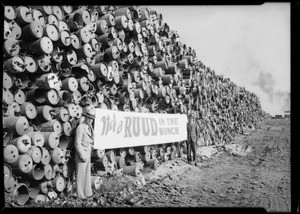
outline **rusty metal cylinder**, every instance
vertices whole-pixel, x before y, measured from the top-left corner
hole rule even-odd
[[[41,162],[42,156],[42,147],[38,146],[31,146],[27,153],[25,154],[28,154],[32,159],[34,164],[35,162],[36,164]]]
[[[31,157],[27,154],[20,154],[17,161],[11,164],[12,170],[14,174],[18,175],[25,174],[30,172],[33,166],[33,162]]]
[[[56,132],[43,132],[45,140],[45,142],[44,146],[45,146],[51,149],[55,149],[59,145],[59,141],[60,135]]]
[[[71,31],[75,31],[83,27],[84,24],[82,15],[81,14],[76,12],[71,12],[73,13],[69,14],[68,20],[68,24],[70,28]]]
[[[19,43],[15,38],[11,37],[9,38],[4,41],[3,48],[3,53],[5,57],[13,57],[18,55],[20,51],[20,45]]]
[[[72,95],[70,91],[64,90],[62,90],[58,92],[59,100],[57,106],[63,106],[69,103],[71,103],[72,97]],[[65,112],[63,109],[63,114],[65,114]],[[63,121],[65,122],[64,119]]]
[[[117,46],[113,45],[109,47],[105,50],[105,52],[108,56],[110,60],[115,60],[117,59],[119,55],[119,51]]]
[[[155,159],[151,159],[147,161],[146,160],[145,166],[149,167],[155,170],[159,167],[159,162],[157,158],[153,158]]]
[[[142,160],[142,155],[139,151],[135,151],[134,154],[135,163],[136,162],[141,162]]]
[[[112,34],[110,33],[104,33],[106,34],[99,35],[97,38],[98,42],[100,42],[102,44],[103,48],[107,48],[112,46],[113,44],[114,39]]]
[[[42,122],[49,121],[53,119],[53,113],[52,108],[53,110],[52,106],[48,105],[44,105],[42,106],[38,106],[37,109],[37,117],[41,123]]]
[[[47,180],[44,181],[42,181],[38,183],[40,190],[41,194],[47,194],[49,190],[50,187],[51,189],[52,185],[51,181]]]
[[[23,26],[32,22],[33,20],[32,13],[32,9],[30,7],[22,6],[18,6],[16,9],[17,16],[15,17],[15,21],[21,26]]]
[[[169,159],[172,160],[176,159],[178,156],[177,152],[176,151],[172,151],[169,155]]]
[[[47,200],[49,200],[46,195],[40,194],[39,194],[34,198],[34,202],[37,203],[41,203],[42,204],[47,202]]]
[[[9,164],[16,163],[19,157],[19,152],[17,147],[11,144],[9,144],[5,146],[3,150],[3,158],[4,162]]]
[[[8,26],[11,33],[10,36],[11,37],[15,38],[16,39],[20,39],[20,38],[22,34],[22,29],[18,23],[14,20],[10,22],[9,21]],[[5,38],[8,39],[9,37]]]
[[[57,15],[55,15],[51,13],[52,14],[49,14],[46,18],[46,23],[48,24],[52,24],[58,27],[59,27],[59,21],[57,17],[55,16]],[[60,31],[60,28],[57,29]],[[52,8],[51,9],[52,11]]]
[[[6,146],[7,145],[9,141],[13,139],[13,133],[11,129],[7,127],[4,126],[2,130],[3,134],[3,146]]]
[[[5,6],[4,9],[4,16],[5,20],[6,20],[10,21],[15,19],[17,15],[16,8],[13,6]]]
[[[49,164],[45,164],[44,167],[44,176],[48,181],[52,179],[54,174],[53,171],[53,166],[52,168],[51,164],[47,163]]]
[[[53,50],[53,44],[51,40],[47,37],[41,37],[41,38],[29,44],[31,49],[32,51],[33,49],[33,54],[37,55],[50,54]]]
[[[66,187],[66,183],[63,177],[58,174],[57,174],[51,181],[53,185],[54,190],[58,192],[62,192],[65,188]]]
[[[27,75],[23,73],[21,73],[14,77],[14,82],[12,86],[11,90],[13,90],[15,101],[20,104],[21,104],[24,102],[24,98],[26,101],[26,94],[23,90],[27,88],[29,83],[29,79]]]
[[[80,43],[81,41],[84,45],[85,44],[89,42],[91,38],[91,34],[90,31],[87,27],[87,26],[84,27],[75,32],[74,34],[78,36]]]
[[[5,114],[3,115],[8,116],[20,116],[21,112],[19,104],[15,102],[11,102],[13,103],[9,104],[5,110]]]
[[[40,130],[40,131],[45,132],[55,132],[59,134],[63,133],[62,132],[62,125],[58,120],[54,119],[53,119],[49,121],[44,123],[40,123],[38,126]]]
[[[71,33],[70,36],[71,43],[69,47],[68,45],[68,49],[72,50],[71,49],[77,50],[81,48],[80,47],[82,46],[82,41],[80,37],[80,34],[75,32],[76,33]],[[88,36],[86,39],[89,38]]]
[[[24,116],[25,116],[29,119],[33,119],[36,118],[37,114],[37,110],[35,105],[34,105],[30,102],[26,102],[20,105],[21,114],[19,115]]]
[[[99,19],[101,20],[105,20],[107,23],[108,27],[116,26],[115,25],[115,18],[113,14],[107,13],[109,14],[106,14],[100,17]]]
[[[8,72],[3,71],[3,87],[4,89],[8,89],[12,88],[12,87],[14,84],[14,77],[13,75],[8,73]]]
[[[36,56],[37,62],[38,67],[36,73],[41,74],[45,73],[49,73],[51,68],[51,55],[47,54],[44,54]]]
[[[114,150],[116,151],[116,155],[119,156],[123,157],[124,159],[126,157],[127,153],[127,149],[125,148],[121,148]]]
[[[73,128],[71,122],[67,121],[67,122],[62,123],[62,134],[68,137],[69,135],[70,137],[73,131]]]
[[[26,66],[25,69],[25,71],[29,73],[33,73],[36,72],[36,71],[38,68],[37,60],[32,56],[31,55],[28,55],[24,56],[24,62]]]
[[[179,71],[178,70],[177,64],[168,64],[168,67],[166,71],[164,72],[167,74],[175,74]]]
[[[70,78],[65,78],[62,82],[62,89],[64,90],[68,90],[72,92],[76,91],[78,88],[78,84],[77,80],[73,77],[68,77]]]
[[[111,162],[115,162],[115,154],[114,150],[111,150],[106,152],[106,156],[108,157],[108,161]]]
[[[70,33],[70,28],[67,21],[65,20],[58,20],[58,24],[59,32],[65,31],[69,31]]]
[[[56,108],[52,108],[53,116],[52,114],[53,118],[54,119],[58,120],[62,122],[66,122],[70,119],[70,115],[68,110],[67,107],[54,107]]]
[[[67,30],[63,30],[60,32],[60,36],[58,40],[53,42],[53,45],[61,48],[65,48],[70,46],[71,44],[72,37],[71,36],[70,32]],[[50,38],[49,40],[51,41]]]
[[[60,83],[59,82],[58,76],[54,73],[46,73],[48,74],[44,74],[40,76],[36,79],[36,86],[42,89],[52,89],[56,88],[56,84]]]
[[[81,8],[80,8],[72,12],[72,13],[79,14],[81,15],[82,19],[84,25],[86,25],[91,22],[92,16],[91,18],[91,14],[89,10],[83,7]]]
[[[132,19],[128,19],[127,22],[127,26],[124,30],[128,32],[129,31],[130,32],[134,30],[134,23]]]
[[[14,202],[18,205],[23,205],[28,201],[29,197],[29,191],[28,186],[23,183],[18,183],[17,186],[13,192],[13,194],[12,198]]]
[[[132,17],[130,9],[127,7],[123,7],[116,9],[114,12],[114,14],[117,20],[117,17],[124,16],[128,19],[132,19]]]
[[[39,104],[57,105],[55,104],[57,104],[59,100],[59,96],[57,91],[54,89],[47,90],[45,89],[32,89],[27,92],[27,100],[29,101],[35,102]]]
[[[105,78],[107,76],[108,72],[107,66],[103,63],[100,63],[96,64],[92,66],[91,67],[91,68],[94,72],[97,78]]]
[[[91,157],[96,159],[103,158],[103,157],[105,154],[105,150],[99,149],[93,149],[91,155]]]
[[[19,136],[26,134],[28,130],[29,126],[28,120],[24,116],[16,117],[11,116],[9,117],[3,117],[3,125],[11,129],[14,135]]]
[[[4,174],[3,172],[4,176],[4,182],[7,182],[12,176],[12,170],[9,164],[4,163],[3,168],[3,170]]]
[[[17,56],[14,56],[5,61],[4,60],[3,66],[4,70],[12,74],[16,74],[21,73],[25,71],[26,66],[24,62],[23,58],[19,57],[21,56],[15,55]]]
[[[64,15],[64,11],[62,7],[60,6],[54,5],[56,6],[52,6],[52,10],[54,15],[56,15],[59,20],[62,20],[63,19],[65,14]]]
[[[51,156],[51,160],[53,164],[61,164],[62,162],[63,157],[64,159],[64,153],[61,148],[58,147],[54,148],[54,149],[50,151]]]
[[[102,184],[102,177],[98,176],[91,176],[91,184],[93,189],[98,190],[99,190]]]
[[[17,182],[15,178],[11,176],[8,180],[4,182],[4,187],[5,193],[10,193],[10,196],[11,194],[17,187]]]
[[[151,158],[150,152],[145,152],[147,153],[142,154],[142,159],[144,162],[148,162]]]
[[[49,164],[51,160],[51,156],[50,151],[51,147],[50,149],[46,147],[42,147],[42,154],[41,163],[45,165]]]
[[[45,141],[43,133],[38,131],[29,131],[25,134],[28,135],[30,137],[32,146],[36,146],[43,147]]]
[[[21,39],[28,42],[33,41],[34,41],[41,38],[43,36],[44,32],[43,24],[41,22],[37,21],[33,21],[22,28],[22,34],[20,38]]]
[[[3,87],[3,102],[7,105],[13,104],[14,100],[14,98],[13,94],[10,89],[4,89]]]
[[[36,197],[37,197],[40,191],[39,187],[37,183],[33,181],[34,182],[28,182],[29,191],[29,195],[30,199],[29,199],[31,203]]]
[[[134,89],[134,92],[135,98],[142,99],[144,99],[145,96],[143,90],[141,89]]]
[[[43,10],[39,8],[33,8],[32,13],[33,20],[36,21],[40,22],[43,25],[45,25],[46,21],[46,15],[45,15]]]
[[[158,154],[157,155],[157,150],[152,148],[149,152],[150,154],[151,159],[153,159],[157,158]]]
[[[96,23],[96,29],[95,33],[98,35],[100,35],[104,34],[108,32],[108,25],[106,21],[104,20],[97,20]]]
[[[26,173],[25,177],[28,179],[37,181],[42,179],[44,176],[44,165],[42,163],[38,163],[33,165],[31,170],[27,173]]]
[[[88,43],[87,43],[83,45],[78,49],[77,48],[76,52],[78,59],[82,58],[86,59],[87,58],[91,58],[97,53],[93,50],[92,46]]]
[[[43,36],[50,38],[51,41],[57,41],[59,38],[59,30],[58,26],[57,26],[54,24],[46,24],[48,25],[44,25],[43,28],[44,33]]]
[[[103,171],[103,170],[105,171],[107,167],[107,165],[109,161],[108,162],[108,158],[105,154],[103,157],[96,160],[95,161],[93,166],[98,170],[96,171],[100,170]]]
[[[65,151],[68,148],[72,148],[72,147],[74,143],[72,138],[66,135],[61,135],[60,138],[58,147]],[[72,123],[68,122],[70,125],[71,126],[71,124]],[[69,127],[71,128],[73,127]]]
[[[141,173],[140,169],[141,170],[142,169],[141,165],[137,164],[129,166],[124,166],[123,169],[123,173],[127,175],[135,176],[135,177],[140,175]]]
[[[125,161],[125,157],[123,156],[115,156],[115,160],[117,164],[118,168],[122,168],[126,165]]]
[[[27,153],[29,150],[31,146],[31,138],[27,135],[25,134],[21,136],[13,139],[8,143],[14,145],[18,148],[19,153]]]
[[[117,16],[115,19],[115,24],[116,22],[115,27],[118,29],[126,29],[128,26],[128,21],[126,16],[124,15],[120,15],[122,16]]]
[[[74,103],[70,103],[67,107],[68,107],[68,111],[70,115],[71,119],[72,118],[76,117],[77,112],[76,111],[76,105]]]
[[[77,78],[78,86],[78,90],[81,92],[85,92],[89,90],[90,86],[90,84],[91,84],[87,78],[88,77],[82,77],[78,79]]]
[[[35,9],[39,9],[44,15],[52,15],[53,12],[52,7],[53,6],[30,6]]]
[[[154,64],[154,68],[158,68],[159,67],[163,69],[165,71],[168,69],[168,65],[166,61],[162,60],[160,61],[158,61],[158,62]]]

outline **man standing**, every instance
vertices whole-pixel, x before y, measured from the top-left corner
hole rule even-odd
[[[94,134],[92,124],[95,118],[95,108],[91,105],[84,107],[83,117],[85,117],[84,121],[79,125],[76,130],[75,142],[76,156],[75,154],[76,170],[76,186],[77,196],[82,199],[85,199],[92,196],[91,175],[91,153],[92,147],[94,140]]]
[[[188,133],[187,140],[187,157],[188,163],[192,165],[195,164],[195,166],[197,166],[196,157],[196,146],[199,135],[199,130],[198,125],[195,121],[194,113],[193,115],[192,113],[190,118],[189,116],[189,121],[187,125],[187,135]],[[191,153],[193,153],[193,159],[192,161]]]

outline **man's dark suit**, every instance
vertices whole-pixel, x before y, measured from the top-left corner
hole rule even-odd
[[[196,159],[196,145],[199,135],[199,128],[197,123],[195,122],[189,122],[187,125],[187,135],[188,133],[187,140],[187,158],[188,162],[191,162],[191,152],[193,152],[193,161],[197,160]]]

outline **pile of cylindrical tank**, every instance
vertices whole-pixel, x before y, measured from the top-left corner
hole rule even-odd
[[[163,21],[163,16],[147,6],[5,6],[4,18],[3,67],[3,133],[5,202],[20,205],[32,202],[45,202],[63,193],[67,194],[72,188],[74,173],[74,131],[78,124],[82,122],[82,109],[87,105],[93,105],[97,108],[109,109],[115,111],[131,111],[136,112],[196,114],[201,130],[199,146],[228,143],[235,133],[242,133],[244,129],[254,127],[268,116],[262,110],[257,96],[236,85],[227,78],[216,75],[214,71],[197,59],[195,50],[181,43],[179,35]],[[175,142],[168,144],[128,148],[92,151],[92,183],[95,190],[99,189],[104,174],[120,175],[124,173],[135,176],[139,175],[144,165],[156,169],[160,162],[182,156],[184,142]]]

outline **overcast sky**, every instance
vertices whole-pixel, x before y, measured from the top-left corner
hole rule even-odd
[[[263,110],[271,114],[282,114],[284,110],[290,109],[290,21],[290,3],[266,3],[260,6],[207,6],[203,5],[185,6],[180,6],[162,5],[158,6],[150,5],[149,7],[155,10],[163,15],[163,22],[167,23],[171,30],[176,30],[180,37],[181,42],[196,50],[197,58],[207,66],[214,70],[218,75],[222,75],[229,78],[239,86],[244,86],[247,90],[255,93],[259,96]]]

